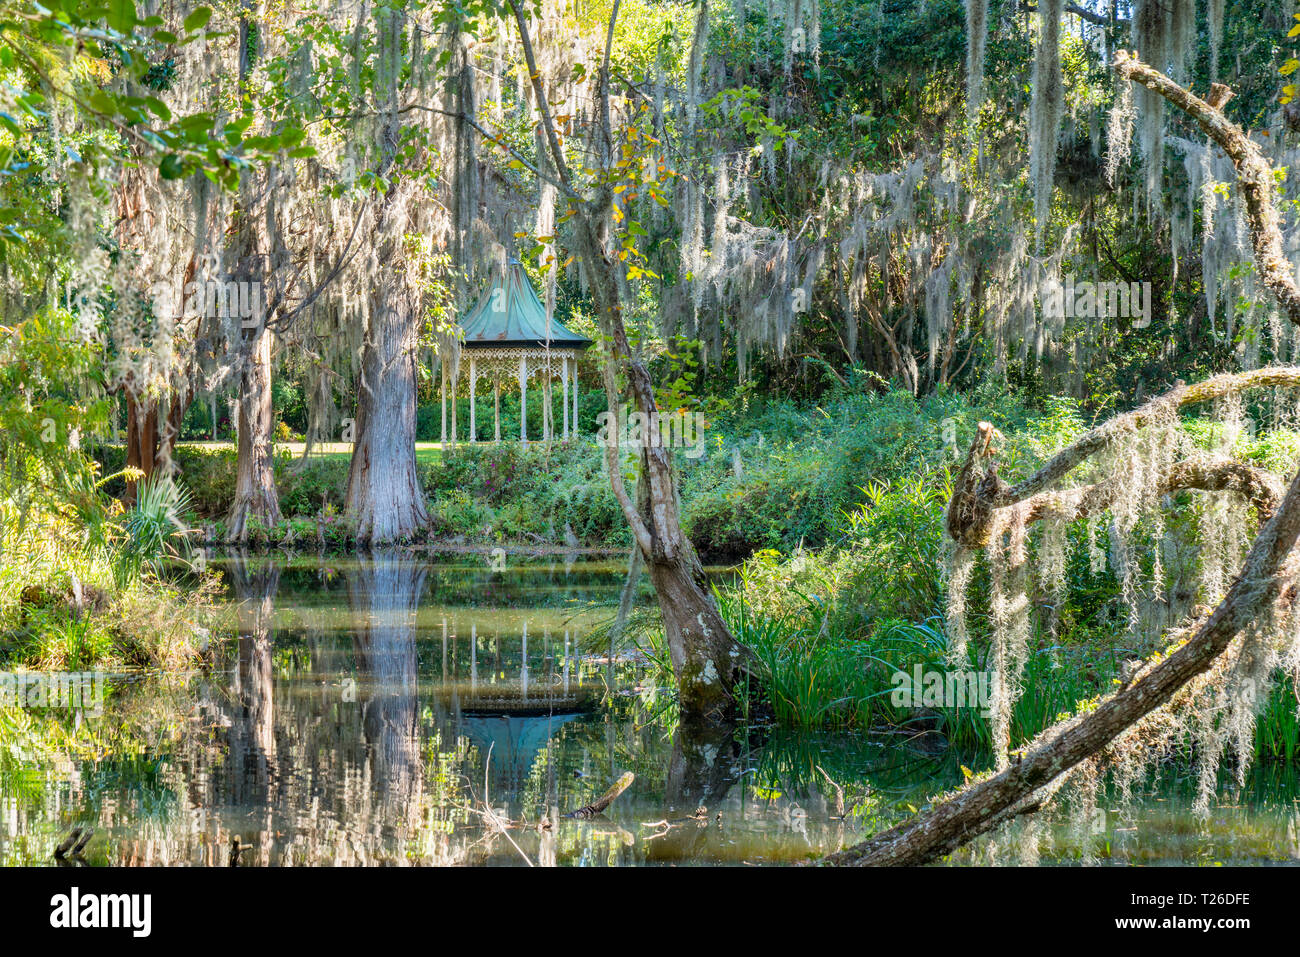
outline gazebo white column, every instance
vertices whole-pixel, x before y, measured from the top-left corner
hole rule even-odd
[[[572,434],[576,439],[578,433],[578,391],[577,358],[575,354],[573,366],[573,379]]]
[[[441,443],[445,448],[447,442],[447,371],[445,357],[440,361],[441,371]]]
[[[521,356],[519,360],[519,380],[521,401],[520,405],[521,441],[523,445],[527,445],[527,407],[526,403],[527,363],[526,357]]]
[[[549,363],[549,359],[543,383],[543,421],[542,425],[544,441],[550,441],[553,437],[553,415],[552,386]]]
[[[501,441],[500,420],[500,385],[499,370],[494,369],[494,441],[498,443]]]
[[[562,398],[562,436],[566,441],[569,437],[568,383],[568,370],[569,360],[567,356],[563,356],[561,366]]]
[[[476,424],[476,381],[477,377],[475,356],[471,355],[470,362],[470,390],[470,413],[469,440],[472,444],[477,441]]]

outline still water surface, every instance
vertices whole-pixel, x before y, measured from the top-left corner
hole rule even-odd
[[[111,681],[102,715],[28,714],[26,727],[0,735],[0,865],[49,863],[51,849],[73,825],[95,829],[84,856],[87,864],[228,866],[232,838],[240,839],[242,865],[470,864],[521,865],[771,864],[811,860],[859,840],[961,780],[962,757],[929,740],[890,736],[793,734],[753,727],[702,739],[679,733],[666,698],[635,660],[608,652],[600,625],[611,618],[625,575],[622,560],[512,556],[496,571],[490,557],[228,559],[223,563],[240,635],[216,669],[188,676],[121,676]],[[1099,816],[1087,835],[1048,827],[1036,841],[1048,863],[1092,860],[1139,863],[1295,862],[1300,859],[1300,785],[1293,770],[1272,767],[1260,769],[1240,792],[1228,792],[1207,822],[1190,815],[1191,784],[1169,775],[1129,813]],[[591,802],[628,769],[636,780],[605,814],[588,821],[562,816]],[[1022,859],[1013,836],[962,852],[956,863],[1015,862]]]

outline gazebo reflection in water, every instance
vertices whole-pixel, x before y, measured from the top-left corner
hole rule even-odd
[[[522,785],[553,736],[564,726],[592,709],[604,684],[584,682],[578,662],[576,630],[548,620],[556,614],[542,609],[529,616],[489,609],[465,609],[443,614],[440,623],[442,654],[441,682],[430,690],[448,712],[454,726],[479,750],[482,761],[489,762],[494,786],[512,792]]]

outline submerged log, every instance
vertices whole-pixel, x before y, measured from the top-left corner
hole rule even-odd
[[[78,842],[81,838],[84,830],[80,827],[74,827],[65,838],[55,849],[53,853],[55,860],[63,860]]]
[[[594,802],[565,815],[566,818],[574,818],[585,819],[600,815],[632,784],[636,776],[630,771],[624,773],[615,783]]]

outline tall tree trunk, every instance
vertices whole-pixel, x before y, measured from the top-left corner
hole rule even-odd
[[[257,329],[248,330],[248,337],[254,341],[241,369],[236,484],[234,499],[227,520],[226,536],[228,541],[246,543],[250,535],[249,519],[254,517],[267,527],[279,522],[282,516],[274,480],[272,431],[273,421],[271,382],[271,335],[262,322]]]
[[[240,369],[236,490],[227,519],[226,540],[243,543],[250,537],[249,518],[255,518],[268,528],[282,519],[274,478],[272,432],[274,422],[271,385],[271,334],[266,325],[258,236],[258,221],[253,212],[255,193],[262,190],[272,193],[265,170],[247,173],[240,182],[240,200],[235,212],[237,264],[236,280],[259,291],[250,297],[254,315],[239,315],[243,325],[240,337],[243,354]],[[239,89],[246,94],[255,62],[260,57],[263,40],[260,24],[263,5],[244,0],[240,26]],[[273,200],[268,194],[267,205],[273,208]],[[268,212],[268,221],[274,222],[274,216]]]
[[[415,449],[416,409],[416,356],[414,345],[413,317],[382,306],[382,298],[376,297],[363,347],[356,419],[356,438],[347,486],[346,509],[355,524],[359,542],[383,542],[412,537],[426,527],[429,521],[423,489],[419,478]]]
[[[158,452],[158,406],[156,402],[148,399],[141,401],[128,389],[125,393],[127,408],[126,466],[141,470],[145,479],[153,474],[157,466]],[[136,481],[127,481],[123,500],[128,506],[135,503],[138,484]]]
[[[429,520],[415,454],[416,416],[416,365],[421,316],[421,297],[409,282],[403,242],[412,225],[411,211],[417,202],[415,181],[400,173],[383,198],[375,228],[376,257],[380,266],[369,300],[368,319],[361,354],[356,420],[356,438],[350,467],[345,506],[360,542],[384,542],[413,537],[427,526]],[[382,154],[380,172],[390,176],[402,136],[398,89],[405,17],[400,11],[376,7],[378,62],[385,68],[375,81],[382,119],[378,127],[378,145]]]
[[[683,722],[716,722],[733,710],[735,685],[743,652],[717,610],[694,548],[681,529],[672,450],[657,441],[643,441],[639,450],[641,476],[636,503],[624,484],[619,446],[619,423],[605,449],[608,478],[645,559],[647,570],[655,587],[678,686]],[[650,372],[630,347],[622,315],[620,262],[608,253],[601,237],[601,224],[609,221],[614,194],[607,183],[585,198],[576,191],[534,55],[528,25],[517,0],[509,0],[533,86],[553,170],[574,211],[576,252],[589,282],[602,330],[608,338],[603,365],[605,389],[611,413],[621,405],[616,376],[623,373],[636,410],[645,415],[651,435],[658,432],[658,414]],[[599,83],[601,132],[608,166],[614,168],[615,152],[609,105],[610,54],[619,4],[615,1],[611,13]]]

